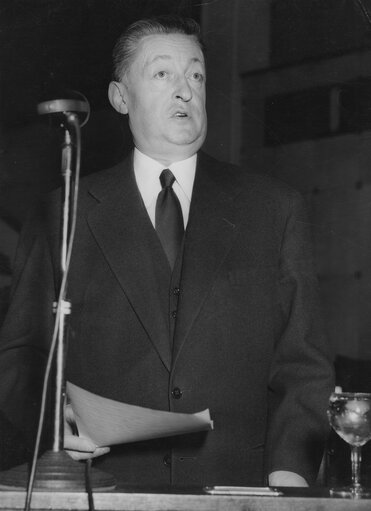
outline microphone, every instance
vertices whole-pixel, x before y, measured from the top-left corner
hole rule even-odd
[[[40,115],[48,115],[52,114],[52,117],[58,120],[63,119],[68,121],[71,117],[72,114],[77,114],[79,121],[80,127],[84,126],[88,122],[90,115],[90,107],[89,103],[84,95],[76,91],[72,91],[72,93],[67,93],[73,95],[69,98],[60,98],[48,100],[37,104],[37,113]],[[73,96],[78,96],[77,98]]]
[[[57,99],[53,100],[47,101],[42,102],[37,105],[37,110],[38,114],[42,115],[46,114],[63,113],[63,114],[70,113],[79,113],[83,112],[88,113],[90,109],[88,103],[84,101],[73,99]]]

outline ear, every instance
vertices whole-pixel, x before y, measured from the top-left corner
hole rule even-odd
[[[122,82],[111,81],[109,85],[108,92],[108,97],[111,104],[114,109],[118,112],[122,114],[127,114],[128,110],[125,98],[126,94],[125,86]]]

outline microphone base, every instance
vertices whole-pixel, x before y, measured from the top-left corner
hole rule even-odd
[[[74,460],[64,451],[55,452],[50,450],[45,452],[39,459],[37,463],[34,485],[34,491],[46,491],[85,492],[87,487],[86,482],[86,463]],[[0,472],[0,489],[6,490],[27,489],[30,469],[30,465],[26,463],[8,470]],[[116,486],[116,481],[114,477],[104,472],[91,467],[90,476],[91,487],[93,491],[108,491],[113,490]]]

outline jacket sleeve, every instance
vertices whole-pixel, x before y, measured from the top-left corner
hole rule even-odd
[[[321,317],[319,293],[313,263],[311,240],[311,229],[303,199],[298,195],[293,193],[288,210],[281,246],[279,290],[280,310],[284,326],[276,343],[269,381],[269,398],[270,402],[268,440],[268,456],[267,473],[277,470],[285,470],[298,473],[310,483],[314,482],[324,450],[324,446],[329,430],[326,412],[329,396],[334,387],[334,379],[332,363]]]
[[[46,234],[43,232],[42,211],[31,220],[27,221],[21,234],[14,267],[10,306],[0,333],[0,428],[1,436],[2,468],[6,468],[13,460],[16,464],[24,454],[32,451],[38,421],[44,370],[53,324],[52,304],[55,298],[53,272]],[[20,446],[16,453],[15,442]]]

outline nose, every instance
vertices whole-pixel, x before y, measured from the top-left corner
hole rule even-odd
[[[183,77],[178,79],[175,90],[175,98],[184,102],[189,102],[192,98],[192,90],[190,86],[186,77]]]

